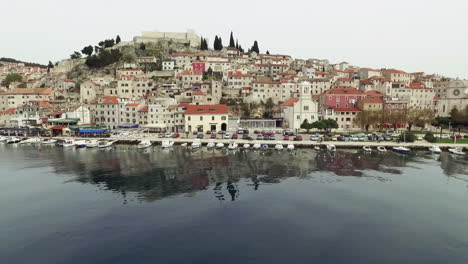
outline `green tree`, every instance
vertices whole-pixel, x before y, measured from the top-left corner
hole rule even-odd
[[[312,123],[313,128],[320,129],[318,130],[322,130],[326,129],[326,125],[324,121],[325,120],[319,120],[321,121],[316,121]]]
[[[266,54],[269,55],[270,55],[270,53],[267,49]]]
[[[259,46],[258,47],[258,42],[255,40],[253,45],[251,49],[249,50],[252,52],[256,52],[258,54],[260,53]]]
[[[275,106],[275,105],[272,98],[268,98],[266,102],[264,103],[264,107],[265,111],[264,116],[266,118],[272,118],[273,110],[273,109]]]
[[[236,47],[233,35],[233,33],[231,30],[230,41],[229,47],[234,48],[232,47]]]
[[[94,51],[93,46],[90,45],[85,47],[81,50],[82,54],[88,55],[86,56],[91,56],[93,52]]]
[[[85,63],[88,67],[93,68],[101,68],[119,61],[122,57],[122,55],[120,51],[116,49],[111,49],[113,50],[101,50],[101,52],[97,54],[90,56],[87,58]]]
[[[74,60],[72,59],[78,59],[82,57],[81,53],[76,51],[74,53],[70,55],[70,59]]]
[[[308,132],[307,133],[309,133],[309,131],[315,127],[313,124],[314,123],[309,123],[307,119],[305,119],[301,125],[300,127],[303,129],[304,129]]]
[[[415,134],[410,131],[405,131],[405,132],[400,134],[399,139],[399,141],[406,142],[413,142],[417,139],[416,138]]]
[[[218,50],[219,44],[219,40],[217,35],[216,35],[214,40],[213,47],[214,50]]]
[[[2,82],[3,86],[4,86],[8,87],[11,83],[16,82],[22,82],[22,76],[20,74],[16,73],[9,73]]]
[[[250,118],[251,116],[251,109],[249,104],[244,102],[241,106],[242,118]]]
[[[121,42],[121,39],[119,35],[117,35],[116,38],[115,43],[117,44]]]
[[[424,138],[427,142],[434,143],[438,140],[436,138],[432,132],[427,132],[424,137]]]
[[[50,60],[47,66],[47,71],[49,74],[50,70],[50,69],[54,68],[54,65]]]
[[[337,129],[338,127],[338,122],[337,124],[336,120],[332,119],[325,119],[327,120],[322,120],[322,122],[324,122],[325,129],[328,131],[330,131],[332,129]]]

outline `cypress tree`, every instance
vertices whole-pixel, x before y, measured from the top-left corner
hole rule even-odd
[[[121,39],[119,35],[117,35],[115,42],[117,44],[121,42]]]
[[[269,55],[270,55],[270,52],[267,50],[266,54]]]
[[[214,50],[218,50],[219,42],[217,34],[215,37],[214,44],[213,43]]]
[[[260,53],[258,45],[258,42],[256,41],[254,41],[254,43],[251,49],[249,50],[252,52],[256,52],[258,54]]]
[[[238,40],[236,38],[236,49],[239,49]]]
[[[219,40],[219,45],[218,49],[219,51],[223,49],[222,39],[220,36],[218,40]]]
[[[235,47],[235,42],[233,37],[233,33],[231,30],[230,41],[229,47]]]

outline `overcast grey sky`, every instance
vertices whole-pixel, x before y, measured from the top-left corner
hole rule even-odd
[[[22,60],[44,63],[67,58],[73,51],[107,38],[114,38],[118,33],[125,42],[143,30],[180,31],[192,28],[212,41],[215,34],[222,35],[224,44],[228,42],[231,29],[245,50],[257,39],[262,52],[268,49],[272,53],[289,54],[296,58],[325,58],[333,62],[347,61],[354,65],[373,68],[390,67],[413,72],[439,73],[454,77],[468,78],[468,0],[394,0],[390,1],[372,0],[338,0],[330,1],[320,0],[258,1],[248,0],[225,1],[219,0],[195,1],[115,0],[111,1],[89,0],[13,0],[0,0],[2,12],[0,19],[1,28],[0,57],[10,57]]]

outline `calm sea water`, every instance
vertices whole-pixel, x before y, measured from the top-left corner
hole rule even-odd
[[[115,151],[45,147],[40,151],[32,146],[0,145],[0,263],[265,263],[468,263],[468,158],[451,156],[448,152],[438,156],[423,152],[408,157],[392,153],[363,153],[359,151],[341,151],[333,155],[311,150],[251,152],[206,151],[190,152],[181,148],[165,151],[158,148],[140,151],[132,147],[118,147]]]

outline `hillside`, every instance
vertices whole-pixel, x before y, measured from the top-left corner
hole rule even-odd
[[[6,58],[2,57],[1,59],[0,57],[0,61],[5,62],[20,63],[24,63],[26,67],[27,66],[29,67],[33,67],[48,68],[46,67],[48,66],[37,63],[27,62],[20,61],[12,58]]]

